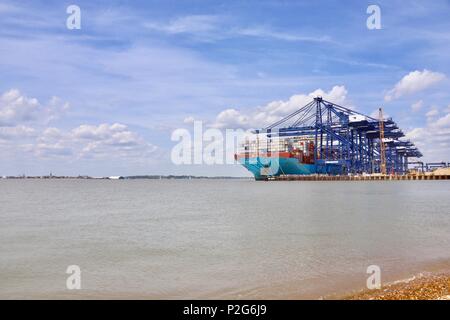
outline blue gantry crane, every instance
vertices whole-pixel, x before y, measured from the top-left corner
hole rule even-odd
[[[255,134],[265,134],[270,139],[276,137],[282,138],[287,137],[305,136],[314,141],[314,162],[318,174],[354,174],[373,173],[404,174],[408,172],[408,158],[422,158],[422,154],[411,141],[402,139],[405,135],[395,122],[391,118],[383,119],[376,119],[372,117],[328,101],[320,97],[316,97],[311,102],[280,120],[263,129],[255,130]],[[385,169],[382,167],[385,162]]]

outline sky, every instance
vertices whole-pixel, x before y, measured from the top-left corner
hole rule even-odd
[[[395,120],[406,134],[421,150],[425,161],[450,161],[450,1],[264,1],[188,1],[10,1],[0,1],[0,175],[41,175],[45,174],[107,176],[113,175],[178,174],[248,176],[246,170],[238,165],[175,165],[171,160],[171,151],[176,143],[170,139],[173,131],[182,127],[192,131],[194,120],[203,122],[205,128],[260,128],[301,107],[317,95],[372,116],[380,106]],[[367,7],[374,4],[380,8],[381,29],[369,29]],[[80,7],[80,29],[69,29],[67,8],[70,4]]]

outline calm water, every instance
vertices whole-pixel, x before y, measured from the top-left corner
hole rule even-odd
[[[350,182],[258,182],[243,180],[162,181],[36,180],[0,180],[0,298],[297,298],[317,298],[364,287],[367,279],[366,268],[372,264],[380,265],[383,281],[405,277],[423,270],[444,268],[448,269],[450,258],[450,181]],[[74,292],[66,289],[67,265],[80,265],[82,276],[82,290]]]

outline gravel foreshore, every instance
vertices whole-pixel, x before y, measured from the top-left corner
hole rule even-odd
[[[421,274],[410,279],[395,282],[382,286],[381,289],[371,290],[365,290],[361,292],[344,297],[344,299],[353,300],[450,300],[450,273],[441,274]]]

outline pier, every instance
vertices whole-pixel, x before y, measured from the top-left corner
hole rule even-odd
[[[284,175],[267,177],[266,181],[397,181],[428,180],[450,180],[450,174],[419,174],[415,175],[411,174],[403,175],[339,175],[319,175]]]

